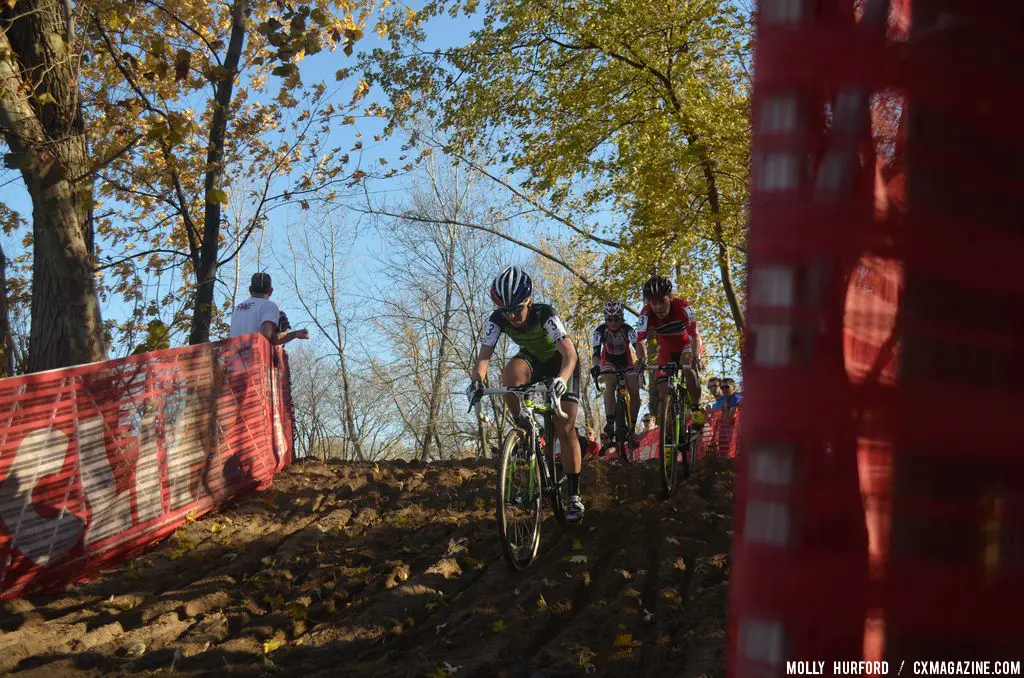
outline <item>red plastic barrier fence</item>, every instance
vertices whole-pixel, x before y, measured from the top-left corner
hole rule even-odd
[[[749,286],[744,364],[743,448],[738,460],[727,676],[767,678],[796,673],[859,675],[866,670],[857,660],[888,661],[883,675],[914,675],[917,661],[1021,659],[1024,614],[1024,438],[1019,413],[1024,406],[1024,278],[1019,273],[1024,254],[1024,130],[1018,120],[1024,104],[1024,4],[1016,0],[760,0],[756,46],[749,235]],[[984,425],[977,426],[978,403],[985,407]]]
[[[697,442],[696,456],[698,460],[707,455],[714,455],[732,458],[736,457],[739,448],[740,414],[743,406],[738,406],[728,417],[721,410],[715,410],[708,419]],[[655,427],[639,436],[639,444],[634,453],[634,462],[659,458],[660,428]],[[604,455],[595,458],[601,461],[616,461],[617,454],[612,447]]]
[[[743,408],[740,404],[727,415],[722,409],[713,410],[705,423],[697,448],[696,455],[698,460],[707,455],[715,454],[722,457],[735,458],[739,449],[740,431],[740,416]]]
[[[291,463],[293,451],[287,356],[256,334],[220,342],[148,353],[122,359],[0,380],[0,596],[5,599],[86,579],[101,568],[126,559],[169,534],[190,516],[198,516],[244,493],[269,485],[275,473]]]

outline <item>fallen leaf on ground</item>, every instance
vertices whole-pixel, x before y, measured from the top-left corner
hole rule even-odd
[[[629,647],[633,646],[634,642],[632,635],[628,633],[624,633],[626,634],[621,634],[616,637],[613,644],[614,647]]]

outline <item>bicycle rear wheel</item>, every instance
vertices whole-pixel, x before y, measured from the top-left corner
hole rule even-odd
[[[679,403],[670,390],[666,395],[663,406],[665,414],[661,434],[661,442],[659,446],[659,464],[663,493],[666,498],[673,494],[678,484],[678,448],[682,430],[681,420],[683,413],[679,409],[685,409],[685,405]]]
[[[508,434],[499,459],[497,493],[497,527],[506,560],[514,569],[521,569],[529,565],[536,556],[540,545],[541,501],[541,488],[540,461],[529,448],[529,438],[521,429],[515,429]]]

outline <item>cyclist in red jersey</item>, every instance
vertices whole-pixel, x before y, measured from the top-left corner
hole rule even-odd
[[[686,386],[693,404],[692,416],[694,426],[700,426],[705,422],[700,407],[699,359],[703,348],[702,341],[697,331],[695,313],[688,301],[672,295],[672,283],[665,278],[657,275],[650,278],[643,288],[644,305],[636,327],[638,341],[644,342],[649,332],[657,333],[658,340],[658,354],[656,360],[658,364],[673,362],[683,365],[690,365],[693,369],[685,373]],[[659,402],[665,403],[668,375],[660,370],[657,375]],[[658,426],[663,425],[663,413],[660,407],[657,413]]]

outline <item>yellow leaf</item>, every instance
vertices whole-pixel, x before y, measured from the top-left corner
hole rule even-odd
[[[369,83],[365,80],[360,80],[357,85],[356,89],[353,95],[352,104],[362,99],[369,92],[370,88]]]
[[[540,612],[546,611],[548,607],[547,603],[543,595],[540,594],[537,601],[537,611]]]
[[[37,96],[37,100],[40,105],[52,104],[56,102],[52,94],[45,92]]]
[[[193,523],[196,519],[196,515],[194,510],[187,512],[185,517],[185,521],[189,524]]]
[[[405,30],[413,27],[416,21],[417,17],[417,12],[407,7],[406,12],[406,16],[404,26]]]
[[[576,538],[575,537],[572,541],[572,549],[575,550],[581,550],[582,548],[582,544],[580,540]]]
[[[206,202],[209,204],[222,204],[227,202],[228,196],[224,190],[215,188],[212,188],[206,192]]]
[[[634,642],[631,634],[625,633],[626,634],[621,634],[616,637],[613,644],[614,647],[629,647],[633,646]]]
[[[224,526],[220,523],[214,523],[210,528],[210,532],[214,534],[215,534],[222,530]]]
[[[267,654],[271,653],[280,648],[281,644],[282,644],[280,640],[275,637],[263,643],[263,652]]]
[[[493,622],[491,628],[493,632],[498,633],[504,631],[506,626],[504,621],[499,619]]]

